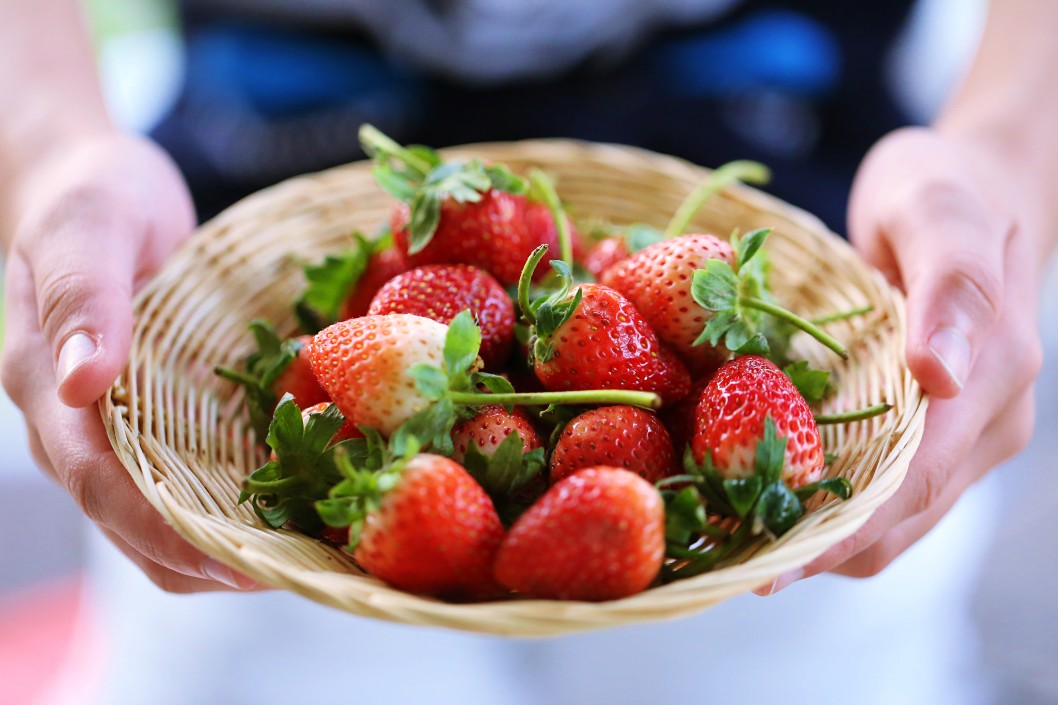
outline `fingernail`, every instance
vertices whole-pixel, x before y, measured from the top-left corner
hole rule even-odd
[[[60,385],[64,382],[68,376],[85,363],[89,361],[97,353],[97,346],[95,341],[85,333],[77,332],[68,337],[61,347],[56,368],[56,372]]]
[[[766,595],[774,595],[799,580],[804,576],[804,569],[796,569],[782,574],[776,578],[772,585],[770,590]]]
[[[961,332],[951,328],[943,328],[933,333],[929,340],[929,347],[931,352],[946,370],[955,384],[962,389],[969,372],[971,352],[969,341]]]
[[[227,566],[214,559],[207,559],[202,565],[202,572],[209,578],[233,588],[242,590],[249,589],[256,587],[257,583],[251,579],[247,577],[237,573]]]

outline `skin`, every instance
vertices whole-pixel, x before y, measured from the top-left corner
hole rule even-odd
[[[1041,270],[1053,250],[1058,156],[1056,73],[1037,68],[1058,65],[1058,47],[1048,29],[1058,25],[1058,0],[994,1],[984,40],[969,76],[932,128],[899,130],[883,139],[867,156],[856,180],[850,211],[850,236],[861,253],[908,293],[909,330],[907,357],[913,373],[933,398],[922,445],[903,486],[862,530],[803,569],[758,590],[765,595],[822,570],[860,577],[876,574],[934,526],[968,486],[1025,445],[1033,427],[1032,384],[1042,363],[1036,320]],[[111,450],[94,404],[123,368],[130,346],[132,293],[192,231],[194,220],[188,190],[168,157],[152,143],[119,133],[106,118],[78,5],[74,0],[39,0],[33,3],[0,2],[0,45],[8,49],[0,69],[0,94],[7,103],[0,112],[0,240],[7,258],[6,325],[2,372],[3,386],[25,415],[29,439],[38,463],[156,584],[173,592],[252,587],[251,581],[210,560],[181,540],[141,496]]]

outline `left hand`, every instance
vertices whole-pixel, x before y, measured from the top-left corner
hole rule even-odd
[[[795,581],[825,571],[863,578],[879,573],[939,522],[968,487],[1028,444],[1034,426],[1033,385],[1043,360],[1036,319],[1040,281],[1049,253],[1045,200],[1030,173],[999,145],[947,135],[929,128],[906,128],[888,135],[871,150],[857,173],[850,204],[849,225],[851,240],[861,254],[906,293],[908,324],[906,359],[912,373],[931,398],[922,442],[898,491],[855,533],[800,570],[786,574],[756,592],[771,595]]]

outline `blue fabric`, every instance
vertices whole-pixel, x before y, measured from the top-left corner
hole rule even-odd
[[[834,94],[840,81],[843,67],[840,47],[831,30],[821,23],[803,14],[781,10],[758,11],[732,27],[672,41],[657,48],[652,67],[670,91],[679,95],[720,97],[765,88],[775,89],[802,97],[819,98]]]

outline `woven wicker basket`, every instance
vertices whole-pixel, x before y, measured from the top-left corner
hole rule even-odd
[[[298,261],[315,261],[349,243],[352,230],[371,232],[386,219],[394,201],[376,186],[365,162],[286,182],[248,198],[203,227],[136,298],[136,328],[128,368],[101,403],[102,414],[116,452],[146,497],[181,535],[204,552],[265,583],[362,616],[505,635],[542,636],[687,615],[773,580],[778,574],[803,565],[855,531],[900,484],[921,437],[926,401],[904,364],[904,307],[899,294],[814,217],[747,187],[732,188],[713,198],[695,219],[696,228],[725,235],[734,228],[775,227],[769,242],[775,292],[795,311],[810,316],[871,304],[873,313],[829,329],[850,348],[847,364],[809,340],[796,340],[799,352],[818,366],[831,369],[840,388],[825,411],[855,408],[885,400],[896,406],[889,414],[864,423],[822,428],[826,450],[840,455],[831,470],[848,478],[856,490],[849,502],[813,502],[812,512],[779,541],[763,546],[744,562],[613,602],[590,603],[520,600],[456,605],[397,591],[360,572],[345,554],[296,532],[268,530],[246,505],[236,505],[241,480],[264,461],[241,410],[241,392],[212,375],[215,364],[231,365],[247,353],[251,342],[245,326],[253,318],[272,319],[288,334],[294,327],[290,306],[303,284]],[[518,171],[537,165],[556,177],[561,195],[577,218],[663,225],[682,199],[708,172],[678,159],[629,148],[561,141],[471,145],[446,152],[506,162]]]

